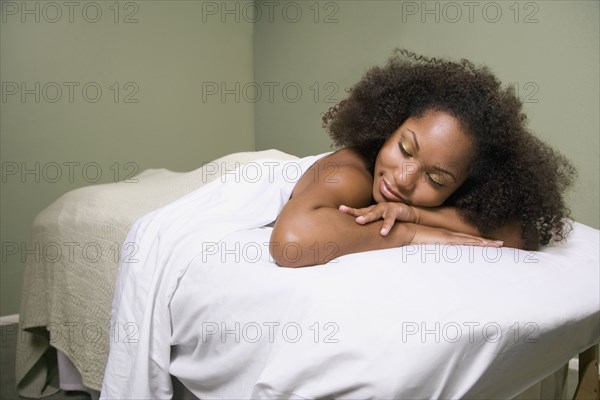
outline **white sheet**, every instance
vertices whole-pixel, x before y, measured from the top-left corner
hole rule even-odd
[[[414,246],[349,255],[317,268],[283,269],[269,261],[268,244],[270,228],[256,228],[273,220],[287,199],[295,183],[288,174],[275,186],[272,181],[250,182],[245,180],[229,185],[217,181],[136,222],[126,241],[137,243],[136,262],[120,266],[111,327],[118,327],[112,342],[101,398],[170,398],[172,391],[169,373],[176,375],[198,398],[473,398],[512,397],[569,361],[570,357],[599,340],[599,232],[578,223],[570,242],[535,252],[462,246]],[[304,172],[321,155],[296,162]],[[274,176],[281,176],[286,164],[277,160]]]
[[[505,248],[500,250],[461,246],[417,246],[348,255],[318,268],[288,269],[278,268],[270,261],[267,249],[263,244],[269,240],[271,228],[252,229],[231,234],[218,246],[223,252],[207,257],[209,264],[195,259],[181,282],[171,304],[173,333],[171,344],[175,346],[170,370],[199,398],[479,398],[510,398],[557,369],[574,355],[598,341],[600,326],[599,264],[599,231],[577,223],[568,244],[551,246],[540,252],[528,252]]]
[[[123,258],[118,274],[111,317],[111,338],[110,351],[101,392],[101,399],[149,399],[170,398],[172,394],[171,378],[169,374],[171,330],[169,304],[180,280],[193,260],[204,252],[203,243],[217,241],[231,232],[265,225],[273,221],[289,198],[296,182],[315,161],[328,153],[292,161],[272,160],[259,160],[247,163],[164,207],[154,211],[135,222],[128,234],[123,247]]]

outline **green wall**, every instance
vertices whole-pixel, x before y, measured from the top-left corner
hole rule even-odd
[[[62,17],[57,19],[56,9],[44,5],[58,2],[2,2],[0,25],[0,77],[5,97],[0,104],[1,159],[4,175],[0,195],[2,244],[27,242],[34,217],[63,193],[78,187],[95,183],[97,170],[103,173],[97,184],[123,179],[136,168],[139,173],[148,168],[166,168],[178,171],[189,171],[227,153],[254,150],[254,105],[246,102],[225,103],[217,95],[202,97],[202,85],[212,87],[213,82],[248,81],[253,79],[252,51],[253,43],[253,23],[244,21],[223,23],[196,1],[153,1],[115,2],[75,2],[71,23],[68,7],[62,6]],[[18,255],[7,255],[2,251],[0,315],[18,314],[23,265]],[[31,174],[20,177],[22,162],[25,168],[34,169],[39,165],[40,177]],[[35,14],[25,14],[25,23],[21,19],[24,10],[34,10],[37,3],[39,8],[39,23]],[[21,81],[34,91],[21,99]],[[35,82],[39,82],[39,103],[35,102]],[[102,14],[97,22],[95,5],[99,5]],[[94,103],[98,86],[102,91],[101,97]],[[58,179],[56,165],[60,165],[62,176]],[[69,165],[73,166],[72,183],[69,176]],[[73,102],[69,98],[69,87],[73,88]],[[57,95],[57,85],[62,91],[62,97]],[[10,94],[15,91],[13,81],[20,93]]]
[[[446,56],[457,59],[467,58],[477,63],[486,64],[506,83],[517,82],[533,130],[541,137],[565,154],[579,168],[579,179],[574,191],[569,198],[575,219],[599,229],[599,131],[599,47],[599,1],[525,1],[471,2],[471,14],[467,2],[411,1],[339,1],[321,3],[317,13],[312,2],[302,4],[302,18],[297,19],[294,7],[288,7],[286,15],[282,6],[273,23],[262,18],[255,27],[254,61],[256,82],[279,82],[281,87],[301,87],[303,95],[297,100],[278,91],[279,101],[256,102],[256,150],[274,147],[299,155],[307,155],[330,150],[330,140],[321,126],[321,116],[331,105],[327,96],[340,100],[345,97],[345,90],[358,81],[370,66],[385,63],[395,47],[404,47],[429,56]]]
[[[600,227],[599,204],[599,10],[599,1],[446,2],[374,1],[185,1],[123,1],[98,3],[103,14],[96,23],[95,8],[79,1],[71,23],[68,8],[55,23],[56,12],[44,2],[27,2],[29,9],[40,3],[40,22],[29,13],[21,23],[24,2],[2,2],[0,26],[0,77],[4,98],[0,104],[0,152],[4,175],[0,190],[1,242],[26,242],[34,216],[67,190],[94,183],[93,167],[84,175],[81,167],[87,163],[100,167],[103,176],[97,183],[111,182],[133,171],[124,165],[131,161],[137,170],[162,167],[178,171],[189,171],[212,159],[231,152],[275,148],[301,156],[330,150],[330,141],[321,126],[321,114],[346,95],[344,90],[354,84],[371,65],[384,63],[395,47],[405,47],[426,55],[465,58],[489,65],[504,82],[517,82],[534,132],[567,155],[579,169],[579,180],[569,202],[577,220],[596,228]],[[18,312],[22,267],[19,257],[10,256],[1,262],[0,316]],[[40,103],[32,95],[8,94],[23,82],[35,90],[34,82],[40,82]],[[36,161],[40,167],[40,182],[35,182],[35,175],[8,175],[10,167],[35,168]],[[53,183],[52,162],[63,166],[63,176]],[[68,162],[80,162],[74,169],[74,182],[69,182]],[[62,98],[52,104],[56,82],[63,90]],[[95,86],[102,88],[102,97],[94,104]],[[68,84],[75,88],[73,102],[69,101]],[[81,90],[87,84],[87,99]]]

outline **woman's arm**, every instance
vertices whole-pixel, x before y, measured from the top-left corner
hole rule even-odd
[[[481,232],[473,225],[465,221],[456,208],[452,207],[439,207],[435,208],[417,207],[413,207],[416,215],[414,223],[454,230],[458,232],[468,233],[468,234],[480,236]],[[525,242],[521,235],[520,223],[516,222],[508,223],[502,227],[491,232],[485,236],[493,240],[502,240],[504,247],[509,247],[521,249],[525,249]]]
[[[270,252],[274,259],[282,267],[300,267],[323,264],[334,258],[347,254],[379,249],[398,247],[412,243],[415,237],[419,237],[419,243],[451,243],[481,245],[495,245],[476,236],[410,223],[396,223],[385,237],[379,234],[384,221],[377,221],[364,225],[357,224],[354,217],[337,209],[342,203],[355,208],[367,207],[372,201],[372,179],[361,157],[351,149],[343,149],[320,160],[307,171],[297,184],[290,199],[281,212],[275,224],[270,241]]]
[[[396,221],[409,222],[436,228],[441,228],[476,236],[481,236],[482,234],[477,227],[465,221],[456,208],[447,206],[437,207],[423,207],[413,206],[397,202],[387,202],[360,209],[341,207],[344,212],[355,217],[358,224],[366,224],[380,219],[384,220],[383,229],[381,233],[383,236],[394,225]],[[521,236],[521,230],[518,222],[511,222],[485,235],[490,240],[501,241],[505,247],[525,249],[525,242]]]

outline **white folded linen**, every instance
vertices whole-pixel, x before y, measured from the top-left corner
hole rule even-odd
[[[289,198],[295,184],[314,162],[329,152],[292,161],[272,160],[258,160],[242,165],[234,171],[226,171],[221,177],[176,201],[137,220],[129,232],[123,247],[123,259],[118,273],[111,319],[111,345],[101,393],[101,399],[149,399],[170,398],[172,394],[171,378],[169,374],[171,327],[169,304],[180,280],[193,260],[202,255],[206,243],[218,241],[231,232],[263,226],[275,220],[281,209]]]
[[[228,154],[207,163],[192,171],[178,172],[163,169],[147,169],[131,179],[113,183],[86,186],[65,193],[35,217],[31,230],[31,237],[26,249],[43,248],[42,257],[26,256],[25,261],[19,318],[19,339],[17,343],[15,373],[18,393],[24,397],[37,398],[51,395],[59,389],[48,383],[56,367],[56,360],[52,357],[53,347],[65,354],[73,363],[81,375],[83,385],[100,392],[109,352],[111,313],[115,284],[119,267],[119,251],[135,221],[147,214],[176,200],[246,163],[259,159],[294,160],[298,157],[274,149]],[[127,256],[133,248],[127,248]]]
[[[564,365],[573,356],[600,340],[599,231],[576,222],[568,243],[550,245],[539,252],[466,246],[419,245],[345,255],[319,267],[292,269],[278,267],[271,261],[266,244],[273,228],[248,229],[232,233],[214,245],[208,253],[192,262],[171,301],[173,350],[170,371],[199,399],[309,399],[320,398],[357,399],[476,399],[511,398]]]
[[[538,252],[450,245],[420,245],[345,255],[317,268],[281,269],[272,262],[268,250],[271,228],[265,226],[277,217],[302,173],[323,154],[294,161],[269,160],[251,163],[245,171],[225,173],[225,181],[217,180],[137,221],[127,236],[123,253],[130,256],[121,264],[113,306],[111,347],[101,399],[159,399],[172,397],[171,376],[177,377],[197,398],[510,398],[559,368],[574,355],[600,340],[599,231],[578,223],[567,243],[549,245]]]

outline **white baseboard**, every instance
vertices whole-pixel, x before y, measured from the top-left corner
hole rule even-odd
[[[19,322],[19,314],[14,314],[10,315],[0,316],[0,325],[18,324]]]

